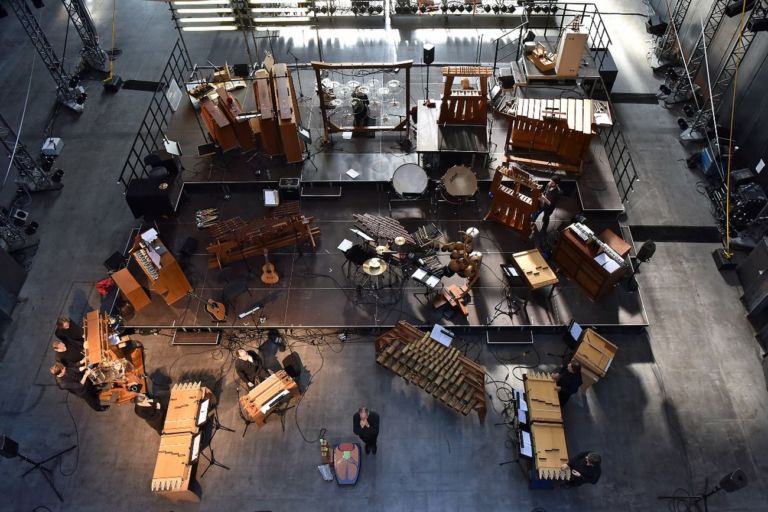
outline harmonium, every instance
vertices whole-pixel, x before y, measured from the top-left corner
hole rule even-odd
[[[109,317],[99,311],[90,311],[84,319],[84,351],[87,365],[91,370],[89,377],[91,381],[99,390],[100,400],[104,402],[114,402],[120,404],[128,402],[139,393],[146,393],[147,387],[143,355],[143,347],[138,343],[119,336],[110,325]]]
[[[294,398],[299,396],[299,389],[296,383],[284,370],[280,370],[266,379],[245,395],[240,398],[240,405],[243,415],[250,421],[256,423],[260,428],[264,425],[268,416],[273,412],[279,409],[281,405],[287,404]]]
[[[151,485],[152,492],[175,501],[199,501],[199,497],[192,487],[195,466],[200,453],[202,440],[202,427],[207,421],[213,409],[213,397],[211,391],[199,382],[188,382],[174,385],[171,390],[170,399],[162,434]]]

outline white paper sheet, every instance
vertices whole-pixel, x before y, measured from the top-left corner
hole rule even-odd
[[[353,179],[357,178],[360,174],[356,171],[354,169],[350,169],[345,173]]]
[[[354,245],[353,242],[347,239],[344,239],[339,245],[337,248],[342,252],[346,253],[350,248]]]

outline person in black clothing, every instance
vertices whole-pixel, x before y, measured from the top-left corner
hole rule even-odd
[[[261,358],[254,352],[249,352],[243,349],[237,349],[237,358],[235,362],[235,369],[240,379],[247,385],[249,389],[255,387],[261,381],[261,377],[263,365]]]
[[[353,101],[354,125],[356,127],[366,127],[369,113],[369,99],[367,94],[359,87],[355,89],[352,95]]]
[[[587,483],[596,484],[601,476],[601,459],[600,455],[594,452],[587,451],[578,454],[566,464],[561,465],[562,470],[570,469],[571,473],[571,478],[566,484],[567,487],[577,487]]]
[[[82,344],[80,350],[72,344],[68,345],[63,342],[58,340],[54,340],[51,345],[51,346],[55,352],[55,357],[56,361],[68,367],[78,371],[84,359],[84,355],[82,349]]]
[[[571,360],[571,362],[561,368],[551,376],[555,381],[561,407],[565,405],[573,394],[577,392],[582,384],[581,366],[579,361]]]
[[[162,434],[165,412],[160,403],[151,399],[145,395],[139,393],[133,400],[135,414],[141,418],[159,434]]]
[[[377,439],[379,432],[380,419],[377,413],[369,411],[367,407],[361,407],[353,417],[353,431],[365,443],[365,454],[372,453],[377,454]]]
[[[63,364],[57,362],[50,368],[50,372],[56,379],[58,385],[61,389],[66,390],[85,400],[88,405],[94,410],[101,412],[109,409],[108,405],[101,405],[97,390],[93,384],[88,378],[88,372],[84,373],[77,372],[76,370],[65,367]]]
[[[55,335],[56,337],[69,347],[76,347],[82,350],[84,339],[84,332],[81,326],[71,321],[71,319],[67,317],[61,317],[57,319]]]
[[[540,207],[531,216],[531,221],[534,227],[537,219],[543,213],[541,232],[546,233],[551,215],[557,206],[561,195],[562,191],[559,187],[560,180],[561,180],[559,176],[553,176],[550,180],[540,198]]]

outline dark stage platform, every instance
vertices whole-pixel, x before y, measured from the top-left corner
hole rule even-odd
[[[354,137],[347,140],[339,133],[331,135],[331,144],[322,144],[323,129],[318,96],[314,93],[315,75],[311,69],[299,69],[304,95],[299,102],[302,125],[310,130],[313,142],[309,147],[309,156],[303,163],[287,164],[282,156],[272,158],[255,151],[243,154],[238,150],[203,157],[197,156],[197,146],[208,143],[191,103],[185,99],[171,119],[167,135],[170,139],[180,142],[183,152],[182,161],[184,168],[182,176],[186,186],[209,184],[274,183],[281,178],[300,178],[304,184],[343,185],[358,182],[389,183],[395,170],[405,163],[418,162],[429,171],[431,179],[439,179],[448,167],[457,163],[471,165],[480,182],[492,180],[495,168],[505,160],[504,150],[508,127],[506,117],[496,114],[488,114],[488,158],[471,158],[472,153],[451,152],[446,146],[438,149],[440,164],[416,144],[418,137],[412,133],[409,138],[414,144],[408,152],[400,145],[406,136],[405,132],[377,132],[374,137]],[[623,207],[604,148],[599,137],[594,137],[584,164],[585,170],[581,176],[567,175],[564,179],[576,183],[579,205],[582,210],[592,212],[623,212]],[[402,87],[397,93],[387,98],[382,107],[372,109],[376,123],[394,125],[406,114],[405,93]],[[414,67],[412,71],[411,88],[411,106],[416,106],[424,96],[425,68]],[[233,91],[247,112],[255,107],[252,90],[248,88]],[[433,71],[430,86],[431,96],[438,95],[442,85],[440,74]],[[401,74],[380,73],[369,76],[384,82],[395,77],[402,78]],[[339,123],[345,114],[341,110],[330,117]],[[361,174],[354,179],[345,174],[350,168]],[[398,107],[389,106],[388,101],[398,101]],[[545,177],[551,173],[533,171],[540,176]],[[294,77],[294,83],[298,90],[298,80]],[[387,120],[381,119],[385,112]]]
[[[475,249],[483,252],[483,266],[479,280],[473,288],[468,319],[443,309],[437,310],[420,295],[425,288],[409,277],[388,287],[386,278],[382,279],[379,290],[359,290],[353,267],[348,278],[342,265],[346,257],[336,248],[342,240],[360,241],[348,228],[354,227],[352,213],[388,214],[388,195],[379,185],[359,183],[353,190],[345,188],[341,198],[304,198],[301,205],[304,215],[315,217],[321,233],[316,253],[307,245],[275,251],[269,255],[280,276],[279,284],[267,287],[259,279],[263,258],[257,257],[219,269],[209,270],[205,248],[210,240],[205,230],[198,230],[194,223],[195,211],[202,208],[220,208],[222,219],[238,216],[247,219],[263,216],[265,209],[256,186],[235,188],[228,200],[217,188],[188,187],[175,219],[157,222],[161,238],[177,256],[196,293],[203,297],[221,300],[226,286],[245,281],[247,289],[232,301],[234,305],[225,322],[217,324],[211,321],[201,301],[189,296],[169,307],[156,295],[151,304],[126,321],[128,326],[145,328],[174,327],[254,327],[264,316],[262,327],[314,327],[357,328],[390,327],[402,319],[421,326],[430,326],[436,323],[474,328],[549,327],[562,326],[573,318],[586,325],[640,327],[648,325],[640,291],[630,291],[621,284],[598,303],[591,302],[583,292],[563,276],[551,292],[549,288],[530,292],[525,288],[512,288],[509,295],[524,306],[515,314],[510,314],[500,264],[511,262],[511,254],[538,246],[545,252],[553,240],[556,226],[566,223],[578,209],[575,189],[571,186],[569,197],[564,197],[552,218],[549,235],[532,241],[522,238],[505,226],[481,220],[488,207],[487,189],[479,191],[477,205],[468,204],[456,209],[450,205],[440,206],[436,214],[430,214],[423,203],[401,203],[394,206],[392,215],[411,231],[431,221],[452,240],[458,239],[458,231],[475,225],[481,232]],[[200,241],[196,253],[185,258],[178,253],[188,236]],[[607,226],[619,232],[618,225],[608,217],[604,221],[595,216],[588,223],[597,232]],[[263,307],[255,314],[239,320],[236,315],[256,303]]]

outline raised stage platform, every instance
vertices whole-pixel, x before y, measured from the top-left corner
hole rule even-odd
[[[200,300],[188,296],[170,307],[155,295],[151,304],[126,321],[126,325],[137,328],[330,327],[343,329],[390,327],[401,319],[426,328],[436,323],[470,328],[559,327],[574,319],[588,326],[645,327],[647,320],[640,293],[619,285],[598,303],[591,302],[584,293],[563,275],[555,288],[531,292],[522,287],[512,288],[508,294],[522,306],[518,312],[510,314],[500,264],[511,262],[511,254],[538,246],[546,254],[558,227],[579,210],[574,186],[566,187],[566,194],[551,221],[549,235],[532,240],[524,239],[505,226],[481,220],[488,208],[487,187],[481,188],[476,205],[468,204],[457,209],[450,205],[441,205],[435,214],[430,214],[424,203],[402,203],[393,206],[392,215],[411,231],[431,221],[452,240],[458,239],[458,231],[475,225],[481,232],[475,249],[483,252],[483,266],[479,280],[473,288],[468,317],[442,309],[437,310],[422,296],[423,286],[407,277],[389,287],[383,279],[379,291],[359,290],[353,267],[348,278],[342,265],[346,257],[336,248],[342,240],[359,241],[349,228],[354,227],[352,213],[388,214],[388,193],[380,184],[358,183],[351,187],[343,187],[341,198],[304,198],[301,202],[302,213],[315,218],[321,232],[316,253],[308,245],[276,251],[269,255],[280,277],[279,285],[265,286],[260,280],[263,257],[256,257],[231,265],[224,270],[208,269],[208,256],[204,249],[210,240],[205,230],[198,230],[194,223],[195,210],[206,208],[220,208],[222,219],[239,216],[247,220],[265,214],[259,184],[233,186],[228,200],[219,187],[189,187],[174,219],[156,222],[161,238],[178,258],[197,295],[220,300],[227,284],[239,280],[245,281],[248,289],[236,298],[225,323],[213,323]],[[618,224],[606,215],[590,217],[589,225],[597,232],[608,226],[619,232]],[[179,250],[189,236],[198,240],[198,250],[188,258],[180,257]],[[256,304],[263,306],[256,314],[240,319],[236,315]]]

